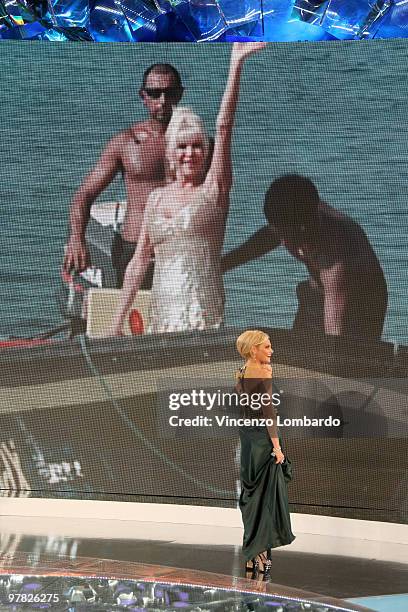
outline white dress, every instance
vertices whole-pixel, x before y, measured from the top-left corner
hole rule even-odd
[[[158,212],[158,204],[163,193],[161,189],[156,190],[150,195],[146,210],[146,220],[148,233],[155,252],[155,265],[151,299],[149,333],[156,333],[217,328],[222,324],[224,309],[224,289],[220,264],[226,219],[226,209],[218,205],[219,198],[217,190],[203,185],[197,191],[191,203],[187,205],[182,205],[175,215],[168,217],[162,212]]]

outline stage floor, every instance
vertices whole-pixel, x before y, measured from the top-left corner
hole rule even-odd
[[[73,563],[79,558],[107,559],[133,563],[151,564],[243,577],[244,562],[238,545],[220,545],[210,540],[204,545],[197,525],[197,542],[181,543],[175,539],[167,539],[164,534],[163,524],[156,524],[161,539],[144,539],[133,534],[129,520],[129,538],[112,536],[114,521],[99,521],[104,530],[102,537],[84,537],[86,530],[86,520],[78,530],[79,536],[75,538],[71,520],[69,537],[64,535],[60,519],[58,529],[49,520],[49,532],[35,533],[36,517],[31,518],[31,528],[23,532],[18,517],[2,517],[0,532],[0,553],[2,560],[24,553],[33,565],[49,557],[69,559]],[[341,599],[403,593],[408,592],[408,564],[369,559],[319,553],[319,538],[316,537],[315,553],[298,552],[289,546],[275,550],[273,556],[273,582],[286,587],[309,591]],[[21,528],[14,532],[11,528],[13,521]],[[127,529],[122,523],[121,532]],[[359,545],[364,547],[364,540]]]

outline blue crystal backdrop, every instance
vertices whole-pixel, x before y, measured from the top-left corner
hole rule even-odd
[[[37,40],[158,42],[163,41],[187,41],[192,42],[211,41],[256,40],[282,41],[408,37],[408,0],[0,0],[0,38],[22,40],[26,39]]]

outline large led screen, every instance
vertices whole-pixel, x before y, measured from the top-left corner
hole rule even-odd
[[[237,429],[217,420],[214,405],[177,402],[183,393],[204,391],[218,398],[234,390],[236,370],[241,364],[234,340],[245,328],[267,330],[274,348],[273,367],[275,391],[281,394],[282,437],[296,473],[288,493],[293,511],[400,522],[407,520],[407,320],[407,229],[405,164],[408,157],[406,43],[402,40],[360,42],[268,44],[265,48],[203,44],[76,45],[3,42],[1,64],[1,181],[2,213],[0,356],[1,409],[0,489],[2,495],[145,501],[235,507],[239,490],[239,438]],[[322,422],[316,428],[283,422],[304,413]],[[194,425],[174,426],[174,418],[197,418]],[[330,415],[340,426],[324,422]]]

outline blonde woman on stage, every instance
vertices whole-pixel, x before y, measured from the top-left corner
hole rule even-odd
[[[243,553],[247,561],[246,566],[247,575],[253,579],[258,579],[261,574],[264,581],[270,581],[272,564],[272,549],[289,544],[295,539],[291,529],[287,488],[287,481],[291,479],[291,464],[285,457],[282,447],[282,441],[276,424],[277,412],[272,400],[272,375],[271,358],[273,352],[269,336],[259,330],[248,330],[239,336],[236,342],[237,351],[245,359],[245,364],[237,373],[237,392],[246,394],[250,397],[256,395],[258,407],[260,394],[263,394],[262,409],[254,411],[249,404],[243,410],[243,416],[253,420],[253,425],[240,427],[241,453],[240,465],[241,493],[239,503],[244,526]],[[266,419],[267,426],[258,426],[257,420],[261,418]]]

